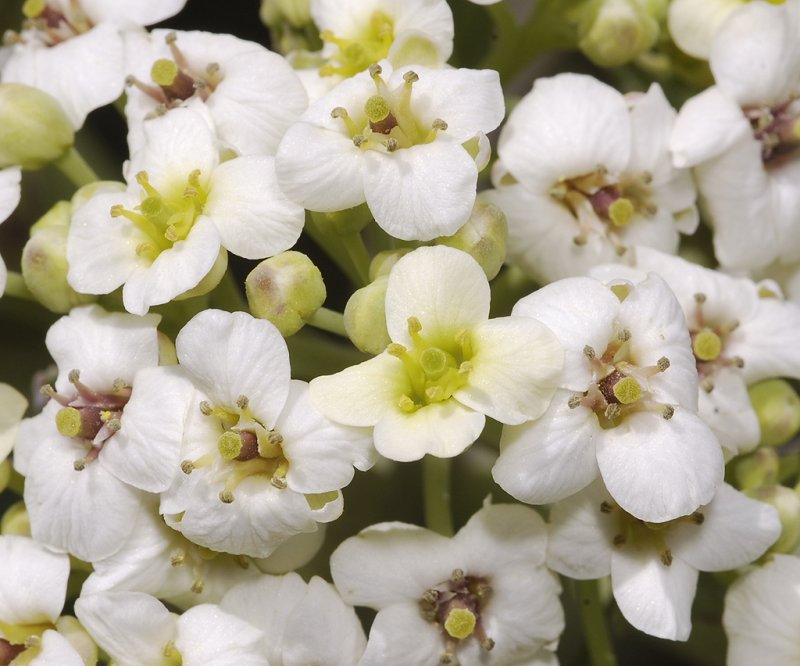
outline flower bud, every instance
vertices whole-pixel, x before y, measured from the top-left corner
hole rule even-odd
[[[793,490],[780,485],[773,485],[745,491],[745,494],[754,499],[773,505],[778,511],[782,528],[781,534],[777,541],[770,547],[769,552],[774,553],[789,553],[793,551],[800,541],[800,496]]]
[[[311,52],[320,50],[322,44],[319,38],[319,33],[313,24],[310,14],[310,0],[262,0],[260,12],[261,21],[270,29],[273,48],[284,54],[295,53],[301,51]]]
[[[245,285],[248,303],[252,314],[259,318],[268,320],[276,326],[285,338],[299,331],[322,305],[326,298],[326,289],[320,271],[306,255],[296,251],[287,251],[263,261],[250,272],[246,279]]]
[[[604,0],[600,2],[588,2],[579,15],[578,29],[579,39],[578,46],[591,61],[602,67],[615,67],[629,62],[652,47],[659,36],[659,25],[657,16],[661,3],[648,3],[641,0]]]
[[[0,519],[0,534],[6,535],[31,536],[30,522],[27,510],[23,501],[20,500],[12,505],[5,511]]]
[[[59,204],[67,204],[67,216],[69,205],[65,202],[59,202],[45,217],[50,216],[50,220],[44,220],[45,226],[39,226],[37,230],[31,229],[32,235],[24,247],[21,259],[21,271],[27,288],[44,307],[53,312],[64,314],[68,312],[74,307],[93,302],[98,298],[93,295],[78,294],[67,282],[68,264],[66,254],[68,228],[67,224],[56,224],[55,208],[65,209]]]
[[[382,251],[375,255],[370,263],[369,272],[369,277],[372,282],[381,276],[388,276],[392,268],[402,256],[412,251],[413,248],[401,248],[399,249]]]
[[[779,469],[779,458],[777,452],[771,448],[759,448],[751,454],[738,460],[735,470],[735,475],[738,487],[743,490],[755,489],[774,484],[777,480]]]
[[[98,647],[80,623],[75,617],[65,615],[60,617],[56,620],[55,627],[59,634],[65,638],[80,656],[84,664],[96,664],[98,660]]]
[[[386,324],[385,299],[388,282],[388,275],[380,275],[370,284],[354,292],[347,304],[344,311],[344,325],[348,336],[353,343],[360,351],[376,355],[382,352],[391,341],[389,337]]]
[[[792,386],[787,382],[781,379],[771,379],[754,385],[749,388],[750,399],[758,417],[761,433],[761,446],[779,446],[791,440],[800,429],[800,399]]]
[[[0,462],[0,493],[2,493],[7,487],[11,477],[11,466],[9,461],[6,459]]]
[[[311,22],[310,7],[310,0],[262,0],[260,15],[263,21],[266,25],[271,27],[280,20],[285,20],[294,27],[302,27]]]
[[[17,165],[27,169],[35,169],[40,168],[62,156],[74,144],[74,130],[60,105],[53,97],[41,90],[17,83],[0,83],[0,168]]]
[[[479,264],[486,274],[488,279],[492,280],[499,272],[505,259],[507,236],[507,224],[505,215],[500,209],[491,203],[478,201],[475,205],[468,221],[453,236],[437,238],[436,243],[440,245],[446,245],[463,251],[471,255]]]

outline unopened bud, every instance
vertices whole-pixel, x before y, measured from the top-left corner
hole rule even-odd
[[[17,165],[27,169],[38,169],[62,156],[74,144],[74,130],[63,109],[53,97],[41,90],[17,83],[0,83],[0,168]]]
[[[11,466],[9,460],[5,458],[0,464],[0,493],[2,493],[7,487],[11,477]]]
[[[386,324],[385,307],[385,299],[388,282],[388,275],[382,275],[370,284],[354,292],[348,301],[344,311],[344,325],[348,336],[355,346],[361,351],[376,355],[383,351],[390,342]]]
[[[98,660],[98,647],[80,623],[75,617],[65,615],[60,617],[56,620],[55,627],[56,631],[68,641],[73,649],[79,654],[84,664],[95,664]]]
[[[483,269],[488,279],[492,280],[499,272],[505,259],[507,236],[507,224],[505,215],[500,209],[491,203],[478,201],[475,205],[468,221],[453,236],[437,238],[436,243],[440,245],[446,245],[463,251],[471,255]]]
[[[780,537],[768,550],[772,553],[790,553],[795,549],[800,541],[800,496],[792,489],[779,485],[774,485],[745,491],[746,495],[756,500],[770,504],[777,509],[780,519],[782,528]]]
[[[413,248],[399,248],[401,249],[382,251],[374,256],[370,264],[369,271],[369,277],[372,282],[381,276],[387,276],[393,267],[401,257],[410,252]]]
[[[615,67],[631,61],[652,47],[659,35],[659,24],[657,19],[642,0],[604,0],[600,3],[594,2],[586,3],[579,20],[578,29],[579,39],[578,46],[591,61],[602,67]]]
[[[160,366],[173,365],[177,365],[178,363],[176,348],[174,343],[167,335],[160,331],[158,331],[157,339],[158,345],[158,363]]]
[[[779,458],[777,452],[770,448],[759,448],[751,454],[738,460],[735,470],[735,475],[738,487],[743,490],[750,490],[773,485],[778,477],[779,465]]]
[[[792,386],[783,379],[771,379],[754,385],[749,388],[750,399],[758,417],[761,433],[761,438],[760,442],[762,446],[779,446],[791,440],[800,430],[800,398]]]
[[[260,12],[261,20],[269,27],[274,27],[284,21],[289,23],[292,27],[301,28],[311,22],[310,7],[310,0],[262,0]]]
[[[285,338],[299,331],[322,305],[326,298],[326,290],[320,271],[306,255],[296,251],[288,251],[263,261],[250,272],[246,279],[245,285],[248,303],[252,314],[259,318],[268,320],[276,326]]]
[[[29,517],[24,502],[20,500],[12,505],[5,511],[0,519],[0,534],[5,535],[30,536],[31,534]]]

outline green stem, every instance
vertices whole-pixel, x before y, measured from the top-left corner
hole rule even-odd
[[[606,609],[600,598],[599,591],[599,580],[582,580],[576,582],[576,588],[584,632],[592,666],[617,666],[617,661],[606,620]]]
[[[28,290],[23,277],[20,273],[13,271],[8,271],[7,277],[7,281],[4,294],[10,296],[34,302],[38,302],[31,292]]]
[[[73,145],[59,158],[52,163],[77,187],[81,187],[100,180],[95,172],[83,158]]]
[[[347,251],[343,246],[341,238],[325,230],[324,220],[320,220],[319,214],[311,212],[307,215],[304,230],[309,235],[316,245],[326,252],[353,284],[360,284],[360,277],[358,271],[352,262]]]
[[[354,266],[359,278],[361,286],[369,285],[369,267],[371,259],[360,232],[355,232],[341,237],[344,246],[350,260]]]
[[[321,306],[306,323],[317,328],[346,338],[348,337],[344,326],[343,314]]]
[[[428,528],[445,536],[452,536],[454,532],[450,503],[450,459],[426,455],[422,461],[423,477],[425,522]]]

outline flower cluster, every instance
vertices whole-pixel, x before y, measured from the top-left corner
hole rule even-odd
[[[613,651],[637,632],[684,643],[690,656],[707,633],[729,638],[728,664],[797,664],[800,533],[800,1],[575,0],[569,3],[480,0],[262,0],[260,17],[271,33],[269,45],[181,26],[188,0],[25,0],[0,52],[0,293],[5,329],[0,418],[0,665],[308,665],[614,666]],[[124,121],[125,155],[114,155],[95,111],[111,104]],[[589,60],[572,73],[558,54],[531,66],[544,52],[578,50]],[[718,626],[691,632],[694,597]]]

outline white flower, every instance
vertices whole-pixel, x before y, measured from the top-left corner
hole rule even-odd
[[[296,572],[281,577],[263,576],[260,580],[237,585],[228,591],[220,603],[221,609],[246,621],[263,632],[265,650],[271,666],[304,666],[309,663],[318,666],[351,666],[358,663],[364,652],[366,641],[362,626],[352,607],[344,603],[333,586],[315,575],[307,584]]]
[[[670,35],[679,48],[693,57],[707,60],[710,54],[711,46],[714,36],[731,12],[744,4],[747,0],[705,0],[701,2],[694,0],[673,0],[669,3],[668,18],[668,26]]]
[[[777,554],[763,566],[748,573],[731,585],[726,596],[723,623],[728,639],[727,665],[732,666],[751,666],[759,663],[774,666],[790,666],[800,662],[800,643],[797,638],[800,627],[800,557]]]
[[[225,270],[226,249],[248,259],[264,258],[290,248],[298,238],[304,222],[304,210],[284,198],[276,184],[271,156],[245,156],[221,162],[216,139],[204,118],[188,109],[177,109],[145,124],[146,145],[127,163],[128,192],[97,194],[74,214],[70,228],[67,249],[69,284],[81,293],[106,294],[123,285],[124,307],[133,314],[144,314],[150,306],[165,303],[194,289],[204,294],[216,285]]]
[[[587,75],[564,74],[537,80],[531,92],[515,107],[502,131],[498,147],[499,160],[492,177],[497,188],[481,195],[505,211],[509,226],[508,257],[541,285],[563,277],[583,274],[591,266],[625,257],[628,246],[644,244],[674,253],[681,233],[693,233],[699,219],[694,205],[695,193],[689,172],[673,169],[666,144],[676,115],[656,83],[644,95],[627,96]]]
[[[334,420],[349,425],[374,426],[375,446],[380,454],[398,461],[417,460],[427,453],[441,457],[456,456],[479,437],[487,415],[504,423],[518,423],[538,417],[548,407],[564,360],[561,348],[554,335],[538,321],[524,317],[507,317],[488,320],[490,289],[483,270],[468,254],[445,246],[419,248],[399,260],[390,272],[386,296],[387,330],[392,341],[386,351],[372,359],[331,376],[315,378],[311,383],[312,398],[320,410]]]
[[[543,567],[546,545],[545,527],[540,517],[528,507],[501,504],[483,506],[451,540],[421,527],[403,523],[383,523],[375,525],[344,541],[331,556],[331,571],[335,585],[346,602],[378,609],[361,666],[451,663],[455,661],[463,666],[500,666],[533,662],[541,653],[554,650],[565,621],[557,597],[561,589],[555,577]]]
[[[17,167],[13,167],[0,170],[0,223],[6,220],[16,208],[20,200],[20,193],[21,169]],[[0,296],[4,294],[7,278],[7,270],[4,262],[0,256]]]
[[[71,315],[60,318],[49,330],[46,339],[47,348],[59,368],[55,388],[48,387],[47,394],[52,398],[39,415],[22,422],[14,449],[14,467],[26,477],[24,496],[34,538],[43,543],[69,552],[86,561],[104,558],[119,549],[138,514],[144,510],[141,494],[133,485],[140,469],[150,467],[151,461],[129,446],[128,434],[134,434],[139,423],[125,411],[140,371],[158,364],[157,316],[138,317],[122,313],[107,313],[97,305],[72,309]],[[169,383],[156,387],[143,383],[139,390],[171,390]],[[152,412],[144,418],[156,418],[159,412]]]
[[[711,48],[710,64],[716,84],[686,102],[679,113],[670,145],[676,166],[695,167],[697,183],[714,230],[714,246],[717,259],[724,267],[750,270],[762,268],[776,260],[789,263],[800,260],[800,226],[798,216],[800,162],[795,151],[800,117],[800,52],[797,37],[800,32],[800,4],[791,1],[778,5],[766,2],[752,2],[744,5],[729,16],[716,35]]]
[[[452,10],[444,0],[312,0],[310,7],[311,15],[324,43],[322,51],[313,55],[318,66],[299,71],[313,102],[342,80],[364,71],[372,64],[386,59],[394,68],[412,64],[433,67],[444,65],[452,53],[454,30]],[[295,53],[288,56],[299,61],[307,60],[311,54]]]
[[[123,30],[158,22],[179,12],[187,0],[138,0],[127,2],[116,0],[41,0],[25,3],[24,11],[27,18],[21,34],[17,36],[1,74],[2,81],[23,83],[43,90],[58,100],[75,128],[80,128],[89,112],[113,101],[122,93],[125,76],[123,38]]]
[[[302,85],[289,64],[279,55],[271,52],[259,44],[239,39],[231,35],[200,32],[178,32],[160,29],[150,33],[136,32],[126,34],[127,66],[130,83],[125,110],[129,125],[128,143],[132,154],[144,144],[143,124],[158,113],[185,106],[206,114],[221,141],[240,155],[274,155],[281,137],[289,126],[307,108],[308,100]]]
[[[276,165],[280,186],[289,198],[313,211],[340,211],[366,202],[378,225],[394,237],[406,240],[428,240],[453,233],[466,222],[474,206],[478,169],[475,159],[484,134],[497,127],[503,117],[504,105],[498,74],[490,70],[403,68],[395,70],[385,61],[343,82],[312,105],[287,132],[278,149]],[[469,143],[473,154],[464,146]]]
[[[249,624],[211,604],[195,606],[178,617],[173,614],[156,598],[140,592],[106,592],[92,595],[82,595],[75,603],[76,615],[92,637],[119,666],[159,666],[176,663],[186,666],[267,666],[268,662],[261,648],[262,633]]]
[[[0,569],[4,573],[0,578],[0,659],[5,663],[60,664],[64,666],[84,666],[81,656],[65,637],[56,632],[63,623],[58,619],[65,603],[70,566],[68,555],[54,553],[32,539],[23,536],[0,536]]]
[[[781,527],[777,511],[770,505],[753,500],[726,484],[722,484],[711,502],[690,514],[666,523],[655,524],[634,518],[616,504],[599,480],[576,495],[551,507],[547,565],[562,574],[577,579],[593,579],[610,575],[614,597],[621,612],[634,627],[653,636],[675,640],[687,640],[691,630],[691,605],[695,594],[698,571],[724,571],[743,566],[760,556],[780,535]]]
[[[339,489],[347,485],[354,475],[353,467],[366,471],[374,462],[368,431],[339,426],[324,418],[310,403],[307,383],[290,380],[288,350],[275,326],[246,314],[207,310],[192,318],[175,340],[180,371],[189,379],[164,408],[165,419],[152,427],[177,428],[183,471],[162,498],[160,509],[168,523],[193,542],[217,551],[265,558],[293,534],[316,531],[318,522],[329,522],[342,514],[342,498]],[[137,445],[157,456],[157,443],[150,443],[144,430]],[[165,399],[156,393],[149,396],[152,405]],[[185,406],[190,407],[184,423]]]
[[[677,300],[662,279],[654,274],[626,292],[610,288],[591,278],[570,278],[555,282],[518,301],[511,314],[535,317],[552,329],[565,348],[565,365],[561,385],[545,415],[532,423],[503,428],[501,452],[492,473],[498,484],[517,499],[534,504],[551,503],[575,493],[600,475],[618,504],[628,512],[646,521],[661,522],[685,515],[711,499],[723,475],[723,459],[719,442],[697,413],[697,375],[685,321]]]

